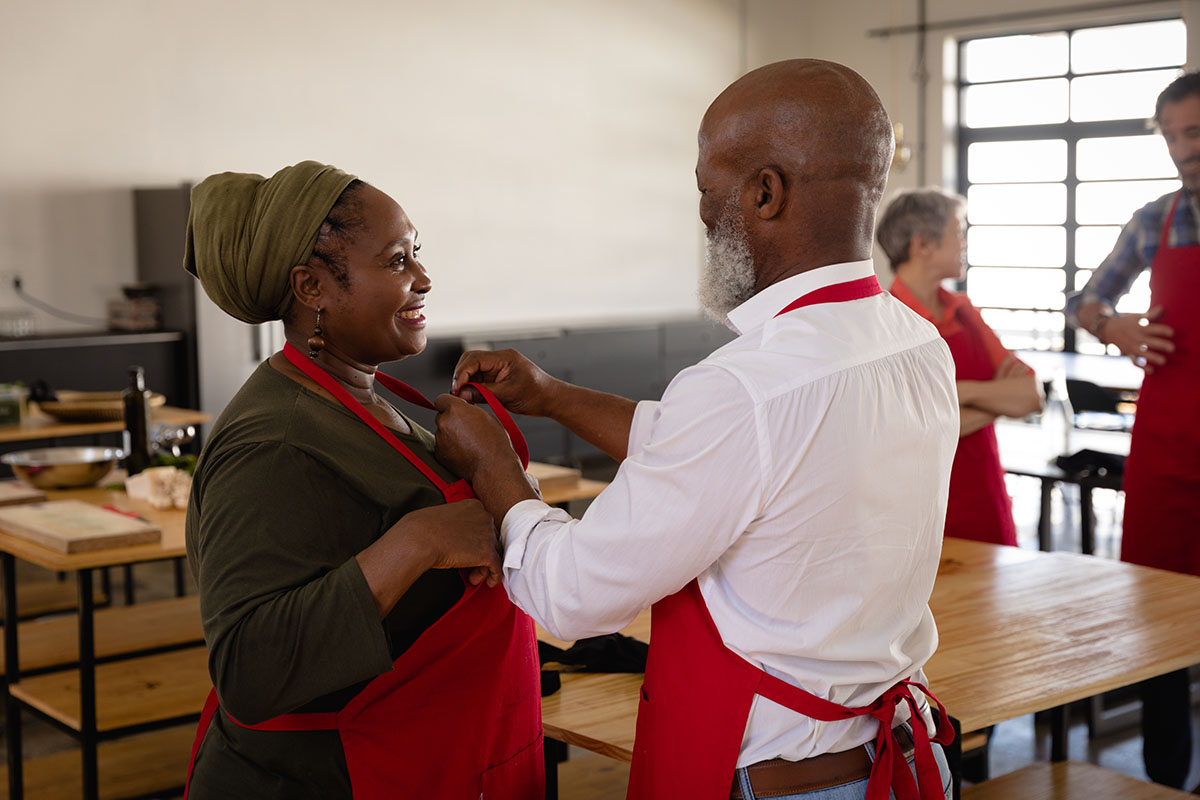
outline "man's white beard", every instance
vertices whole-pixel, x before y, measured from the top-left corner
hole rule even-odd
[[[698,298],[706,314],[718,322],[723,322],[730,311],[754,295],[756,279],[753,256],[750,249],[744,223],[735,193],[730,195],[715,228],[706,232],[705,266],[701,275],[698,288]]]

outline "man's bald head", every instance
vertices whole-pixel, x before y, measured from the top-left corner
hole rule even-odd
[[[701,140],[717,153],[748,169],[779,163],[797,181],[852,180],[883,192],[894,146],[890,121],[875,91],[859,74],[841,64],[813,59],[797,59],[767,65],[743,76],[721,93],[706,112],[701,128]]]
[[[869,258],[874,215],[885,186],[894,146],[890,121],[875,91],[859,74],[841,64],[812,59],[798,59],[767,65],[738,79],[717,97],[704,116],[699,133],[700,156],[697,173],[702,193],[701,216],[709,230],[715,229],[726,203],[740,208],[759,278],[757,290],[797,272],[828,264]]]

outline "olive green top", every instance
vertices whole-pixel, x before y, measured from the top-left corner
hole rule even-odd
[[[341,708],[371,678],[389,669],[393,661],[461,596],[464,586],[456,570],[435,570],[423,574],[381,624],[372,595],[354,557],[409,511],[444,502],[441,493],[420,472],[347,409],[303,387],[265,363],[259,366],[220,416],[198,462],[186,522],[188,558],[199,589],[210,672],[224,712],[249,725],[292,711],[333,711]],[[343,750],[335,732],[258,732],[239,727],[218,712],[198,754],[189,797],[193,799],[245,797],[330,798],[351,797]],[[414,435],[396,435],[449,483],[456,479],[432,459],[433,434],[412,424]]]

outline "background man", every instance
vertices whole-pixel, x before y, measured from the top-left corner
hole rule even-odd
[[[1106,343],[1115,345],[1145,369],[1124,482],[1125,498],[1121,559],[1134,563],[1200,575],[1200,428],[1196,421],[1200,406],[1200,211],[1200,73],[1188,73],[1175,80],[1158,96],[1154,118],[1180,175],[1184,187],[1144,206],[1124,227],[1111,254],[1100,265],[1080,294],[1068,299],[1068,319]],[[1144,756],[1147,772],[1153,781],[1179,787],[1187,779],[1192,747],[1188,677],[1185,669],[1142,684]],[[1140,273],[1150,268],[1151,308],[1146,314],[1117,314],[1114,307]]]
[[[707,109],[699,133],[700,216],[708,231],[708,263],[701,286],[702,303],[740,336],[674,379],[660,402],[638,403],[556,381],[513,351],[465,354],[456,371],[453,387],[482,378],[514,412],[552,417],[623,462],[612,484],[577,521],[535,499],[502,432],[490,416],[451,396],[439,397],[438,458],[472,483],[481,501],[503,526],[506,585],[515,602],[556,635],[567,639],[616,631],[653,603],[653,629],[629,797],[724,798],[770,787],[798,796],[827,785],[831,767],[851,796],[864,797],[872,764],[863,745],[874,740],[880,752],[873,780],[894,786],[902,799],[918,796],[905,759],[913,738],[923,799],[949,797],[950,781],[940,746],[928,744],[928,709],[915,682],[938,641],[928,601],[938,565],[949,473],[959,431],[951,355],[936,330],[880,289],[870,260],[872,229],[893,151],[890,122],[876,94],[858,74],[830,61],[796,60],[761,67],[735,82]],[[864,708],[886,695],[872,718]],[[907,726],[913,708],[927,716]]]

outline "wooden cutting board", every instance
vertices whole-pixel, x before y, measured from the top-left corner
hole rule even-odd
[[[573,486],[581,480],[581,472],[576,469],[538,462],[530,462],[528,466],[527,471],[536,478],[541,489],[557,488],[565,486]]]
[[[0,531],[33,541],[44,546],[67,554],[160,542],[161,530],[154,524],[79,500],[60,500],[0,508]]]
[[[0,481],[0,506],[45,501],[46,493],[40,489],[33,487],[19,481],[11,480]]]

